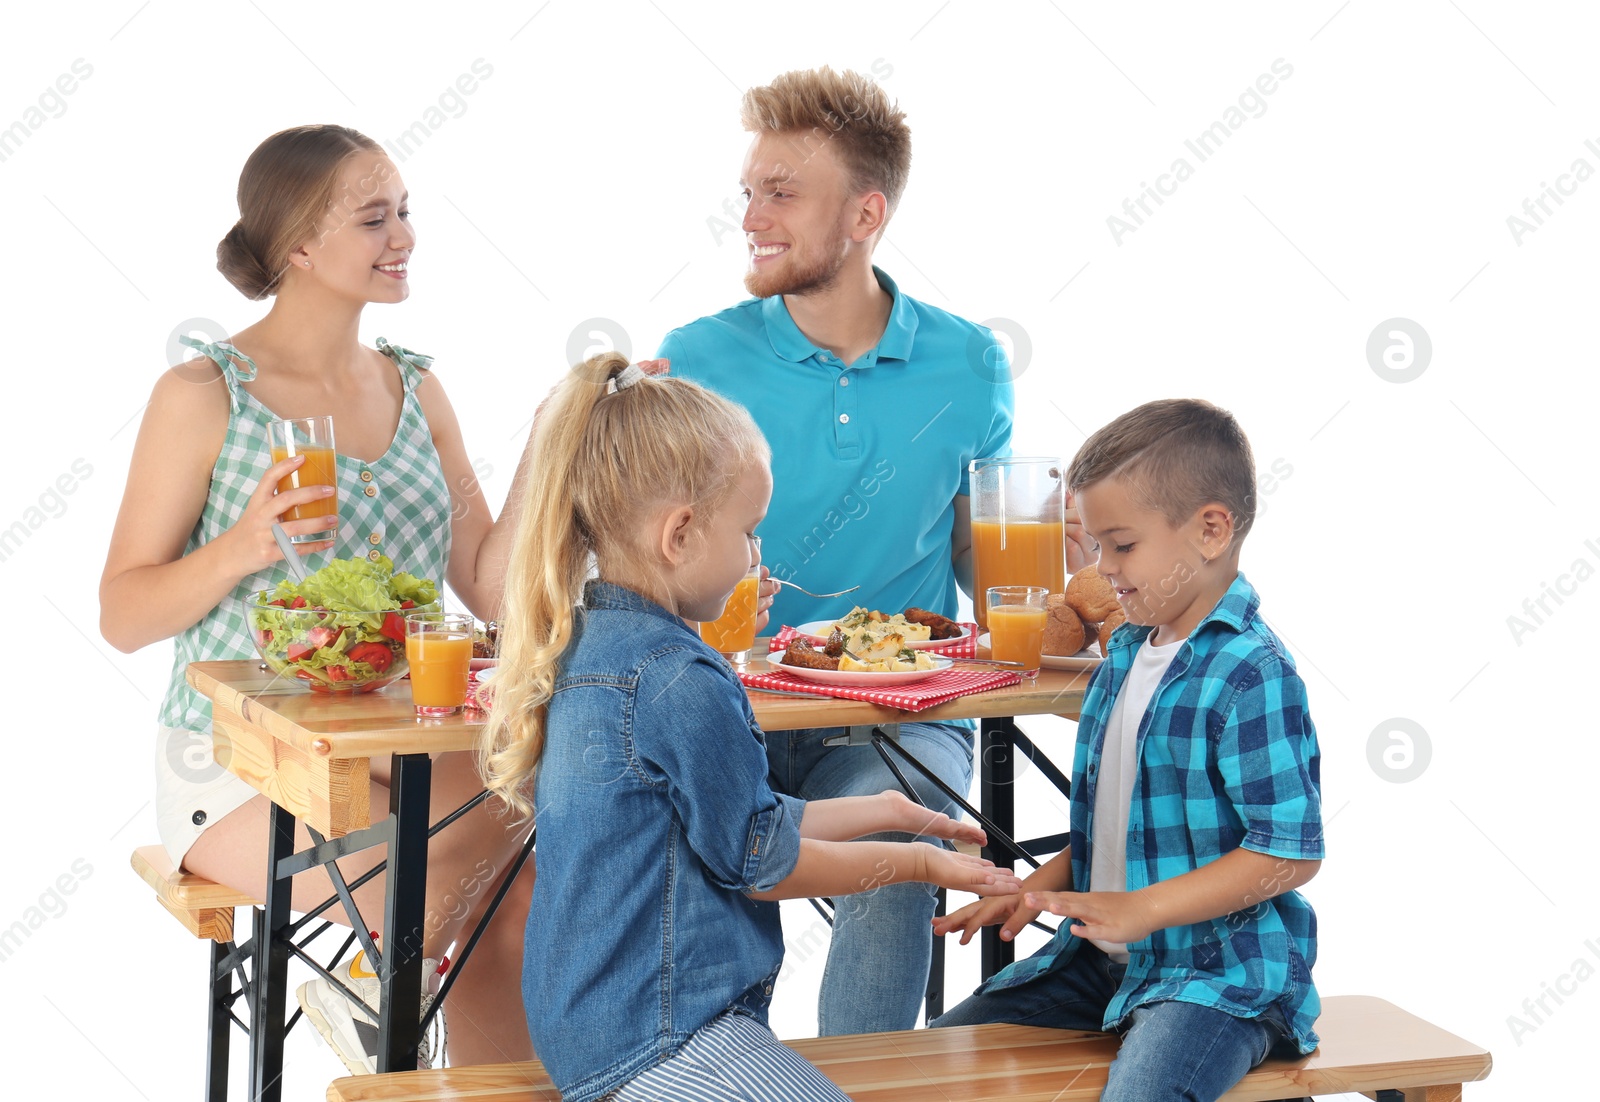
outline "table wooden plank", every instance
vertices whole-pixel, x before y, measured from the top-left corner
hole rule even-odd
[[[328,759],[361,758],[390,753],[435,753],[473,748],[482,726],[482,716],[466,715],[423,722],[415,720],[406,683],[402,680],[382,690],[349,696],[312,693],[299,683],[262,670],[257,660],[192,663],[186,676],[194,688],[278,740],[309,755]],[[1076,715],[1081,706],[1088,673],[1044,670],[1035,681],[964,697],[914,713],[865,702],[783,696],[755,691],[750,694],[753,711],[764,730],[891,723],[913,719],[930,721],[1052,714]],[[765,672],[765,659],[752,659],[751,670]]]

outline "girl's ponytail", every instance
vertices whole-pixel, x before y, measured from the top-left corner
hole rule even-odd
[[[499,637],[499,661],[488,719],[480,738],[480,764],[486,787],[526,817],[533,811],[528,785],[543,751],[545,717],[558,672],[557,662],[569,643],[593,551],[593,534],[580,518],[574,494],[583,443],[595,405],[605,397],[612,378],[629,365],[625,357],[612,353],[590,359],[570,372],[538,415],[522,514],[507,571]]]

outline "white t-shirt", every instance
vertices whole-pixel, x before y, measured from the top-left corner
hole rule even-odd
[[[1127,890],[1126,867],[1127,830],[1134,784],[1138,769],[1138,729],[1162,678],[1184,639],[1161,646],[1153,645],[1153,630],[1140,647],[1114,702],[1106,728],[1092,815],[1093,850],[1090,865],[1090,892],[1119,892]],[[1129,959],[1126,943],[1091,940],[1112,959],[1125,964]]]

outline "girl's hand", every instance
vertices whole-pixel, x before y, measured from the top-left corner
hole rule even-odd
[[[769,570],[764,563],[760,568],[760,581],[758,585],[758,613],[755,623],[756,635],[762,635],[770,622],[770,609],[781,587],[778,582],[771,579]]]
[[[1125,943],[1139,942],[1160,927],[1146,904],[1146,896],[1139,892],[1028,892],[1024,898],[1025,905],[1075,920],[1070,931],[1078,937]]]
[[[919,866],[913,879],[955,890],[964,891],[983,896],[1015,895],[1020,891],[1021,881],[1011,870],[996,867],[991,861],[957,852],[947,850],[931,843],[915,842],[910,844],[917,856]]]
[[[243,578],[284,559],[271,529],[290,508],[326,499],[337,491],[331,486],[303,486],[280,493],[276,492],[277,483],[304,464],[304,455],[290,457],[269,467],[254,490],[241,517],[219,540],[228,540],[236,557],[238,576]],[[283,528],[291,536],[303,536],[326,530],[330,533],[327,538],[297,545],[296,550],[302,557],[332,547],[338,528],[337,514],[309,519],[282,521]]]
[[[889,806],[894,826],[889,828],[913,834],[982,846],[987,843],[986,833],[978,825],[954,819],[943,813],[935,812],[912,801],[902,791],[890,789],[882,793],[881,797]]]
[[[934,917],[933,922],[934,933],[942,936],[959,929],[962,933],[960,944],[965,946],[982,927],[1003,923],[999,936],[1003,941],[1010,941],[1041,912],[1025,904],[1023,895],[1009,895],[975,901],[948,915]]]

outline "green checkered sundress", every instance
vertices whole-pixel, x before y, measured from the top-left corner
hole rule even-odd
[[[312,571],[334,558],[387,555],[399,569],[443,584],[451,543],[451,502],[439,457],[415,391],[432,359],[379,340],[376,346],[398,366],[404,386],[402,412],[392,444],[381,458],[368,464],[344,455],[337,455],[339,530],[335,547],[306,559]],[[237,523],[271,459],[266,424],[279,418],[242,387],[256,376],[256,364],[225,342],[209,344],[185,337],[179,340],[207,356],[221,369],[229,389],[231,410],[226,439],[214,466],[208,499],[184,550],[187,555]],[[253,593],[276,584],[285,574],[285,565],[278,563],[240,580],[232,593],[196,624],[176,636],[174,663],[159,722],[162,726],[210,733],[211,701],[188,686],[184,676],[189,662],[254,657],[242,605]]]

